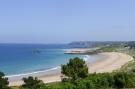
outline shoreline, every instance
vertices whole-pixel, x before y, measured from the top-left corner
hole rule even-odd
[[[10,75],[4,76],[8,78],[14,77],[27,76],[37,74],[47,72],[55,70],[60,69],[60,66],[58,66],[50,69],[38,71],[27,73],[18,74],[12,75]]]
[[[89,70],[89,73],[96,73],[94,72],[98,73],[111,72],[120,68],[121,68],[121,66],[133,60],[133,59],[134,58],[129,55],[121,53],[115,52],[107,52],[103,53],[95,54],[97,55],[101,55],[105,56],[98,59],[101,59],[99,60],[98,61],[94,63],[90,63],[89,61],[86,62],[88,66]],[[10,78],[9,76],[9,86],[18,86],[23,84],[23,81],[21,80],[23,77],[34,76],[32,77],[37,77],[45,83],[57,82],[61,81],[61,71],[60,68],[56,69],[52,70],[47,73],[45,72],[47,71],[35,72],[35,74],[30,73],[30,75],[22,76],[21,75],[17,77],[16,78],[11,76]]]
[[[16,77],[23,76],[27,76],[37,74],[47,72],[51,72],[49,71],[60,69],[61,66],[60,65],[58,66],[46,69],[41,69],[40,71],[40,69],[36,71],[27,72],[23,73],[13,74],[9,74],[4,77],[6,77],[10,78],[11,77]],[[88,54],[81,54],[81,53],[79,54],[84,56],[81,58],[85,60],[83,61],[87,61],[89,56]],[[64,53],[65,52],[72,49],[62,49]],[[81,50],[86,51],[86,49],[80,49],[78,48],[73,50]],[[74,54],[73,53],[73,55],[74,55]]]
[[[8,78],[16,77],[27,76],[32,75],[36,74],[34,75],[41,73],[50,72],[56,70],[60,70],[61,66],[57,66],[49,69],[36,71],[24,73],[17,74],[9,75],[4,76]],[[89,58],[89,55],[84,55],[83,59],[85,59],[83,60],[87,62]]]
[[[89,73],[96,73],[94,72],[99,73],[107,73],[105,72],[110,73],[116,70],[119,70],[122,66],[131,61],[135,59],[131,56],[127,54],[116,52],[105,52],[103,53],[99,53],[101,54],[109,56],[105,59],[90,65],[88,65],[89,69]]]

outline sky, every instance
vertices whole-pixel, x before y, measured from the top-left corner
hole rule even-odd
[[[135,40],[135,0],[0,0],[0,43],[67,43],[73,41],[128,41]]]

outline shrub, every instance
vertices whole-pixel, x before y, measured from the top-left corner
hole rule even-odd
[[[8,78],[4,78],[5,74],[4,73],[0,72],[0,89],[10,89],[10,87],[8,87],[9,81],[8,83]]]
[[[81,59],[77,57],[72,59],[71,59],[68,61],[70,62],[65,65],[62,65],[61,68],[62,69],[61,73],[68,77],[68,79],[72,79],[70,80],[74,81],[85,78],[88,76],[88,68],[85,62],[86,61],[84,61]]]
[[[40,89],[40,88],[43,84],[43,82],[42,81],[37,79],[36,77],[34,78],[30,76],[30,77],[27,78],[23,78],[24,84],[22,86],[23,88],[30,89]]]

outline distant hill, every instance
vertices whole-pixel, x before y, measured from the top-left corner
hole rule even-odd
[[[100,41],[102,42],[98,41],[75,41],[73,42],[72,42],[68,44],[70,47],[79,48],[86,48],[97,47],[101,46],[114,45],[123,45],[129,43],[126,41]]]

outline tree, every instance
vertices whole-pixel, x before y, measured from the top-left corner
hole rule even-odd
[[[84,78],[88,76],[88,68],[84,60],[81,59],[77,57],[72,59],[71,59],[68,61],[70,62],[65,65],[62,65],[61,68],[62,69],[61,73],[65,75],[66,77],[67,75],[67,79],[74,81]]]
[[[132,49],[135,49],[135,41],[132,41],[128,42],[127,46],[129,46],[131,50]]]
[[[31,77],[25,78],[23,78],[24,84],[21,86],[27,89],[40,89],[40,88],[43,84],[43,82],[42,81],[37,79],[36,77],[34,78],[30,76]]]
[[[4,73],[0,72],[0,89],[10,89],[10,87],[8,87],[9,81],[8,83],[8,78],[4,78],[5,74]]]

